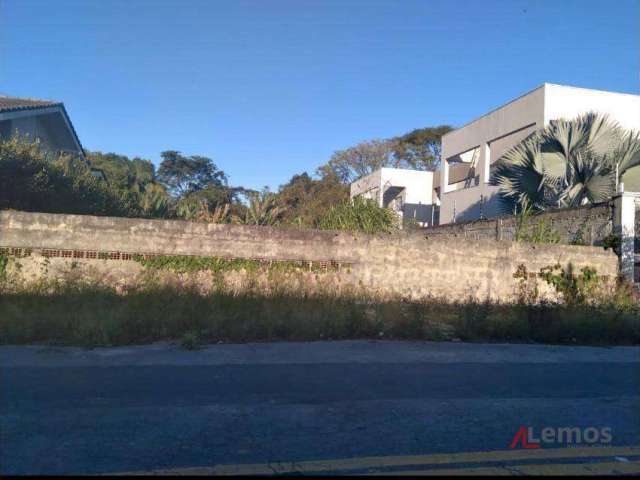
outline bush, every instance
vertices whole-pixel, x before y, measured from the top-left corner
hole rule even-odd
[[[124,216],[140,216],[140,212],[135,201],[123,192],[111,188],[107,183],[93,175],[90,168],[82,159],[63,154],[55,155],[45,152],[37,142],[28,142],[15,137],[7,141],[0,142],[0,209],[12,209],[50,213],[86,214]]]
[[[321,217],[318,223],[318,228],[325,230],[340,230],[359,231],[370,234],[385,232],[390,232],[397,229],[399,221],[395,213],[388,209],[379,207],[373,200],[357,197],[353,199],[345,201],[335,206],[331,207],[327,213]]]
[[[197,350],[200,346],[200,336],[198,332],[189,331],[184,334],[181,341],[181,345],[184,349],[189,350]]]

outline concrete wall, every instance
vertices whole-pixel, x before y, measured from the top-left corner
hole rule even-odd
[[[541,214],[529,217],[524,229],[530,233],[542,222],[551,230],[558,235],[561,244],[582,244],[598,246],[603,245],[604,239],[613,232],[614,218],[613,207],[611,203],[607,202],[599,204],[567,209],[552,210]],[[476,240],[480,239],[499,240],[515,240],[517,227],[517,219],[512,215],[491,219],[479,220],[446,224],[422,230],[424,234],[430,237],[463,238]]]
[[[362,198],[374,200],[380,207],[382,204],[381,177],[382,169],[379,169],[351,183],[350,188],[350,198],[353,198],[360,195]]]
[[[571,119],[590,111],[607,114],[624,128],[640,130],[640,96],[613,92],[600,91],[545,83],[534,90],[445,135],[442,140],[441,192],[440,224],[463,221],[475,220],[481,217],[493,217],[502,214],[497,196],[498,188],[488,185],[491,173],[491,164],[532,132],[545,126],[553,119]],[[448,165],[462,154],[477,147],[480,154],[475,170],[479,175],[479,183],[449,185]]]
[[[401,295],[416,299],[432,296],[454,301],[470,297],[506,301],[514,299],[518,285],[513,275],[520,264],[530,272],[537,273],[541,268],[559,263],[566,267],[570,264],[577,269],[590,265],[611,281],[617,276],[617,256],[600,248],[557,245],[536,245],[514,242],[414,234],[370,236],[352,233],[193,223],[189,222],[131,219],[2,211],[0,215],[0,245],[4,252],[26,256],[21,262],[35,262],[44,255],[79,265],[79,269],[101,265],[102,270],[117,269],[132,262],[131,254],[189,255],[264,259],[268,261],[289,260],[331,263],[340,274],[336,280],[370,292],[386,295]],[[540,280],[533,279],[547,298],[554,298],[553,292]]]

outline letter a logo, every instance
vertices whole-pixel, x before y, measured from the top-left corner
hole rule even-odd
[[[520,441],[521,448],[530,449],[540,448],[540,443],[529,443],[528,436],[528,430],[525,426],[521,426],[515,435],[509,447],[511,449],[515,449]]]

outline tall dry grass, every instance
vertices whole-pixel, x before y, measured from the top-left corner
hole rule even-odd
[[[628,345],[640,343],[640,305],[611,299],[596,305],[528,304],[501,304],[469,300],[451,303],[436,299],[409,301],[400,298],[378,297],[353,290],[336,292],[326,289],[313,293],[274,288],[267,292],[255,287],[239,291],[221,287],[213,291],[203,291],[190,284],[147,282],[124,293],[103,285],[77,280],[62,282],[41,282],[18,288],[5,288],[0,291],[0,344],[45,344],[104,346],[147,343],[162,340],[182,340],[187,349],[201,343],[292,340],[303,341],[342,339],[400,339],[446,341],[531,342],[559,344]]]

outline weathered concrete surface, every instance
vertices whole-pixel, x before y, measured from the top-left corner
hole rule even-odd
[[[555,295],[551,288],[535,275],[541,268],[559,264],[567,269],[571,265],[577,273],[584,267],[592,267],[611,282],[617,277],[618,261],[614,253],[601,248],[560,245],[539,245],[505,241],[432,238],[419,234],[378,235],[372,236],[350,233],[193,223],[178,221],[149,220],[2,211],[0,215],[0,247],[21,247],[35,249],[34,256],[18,260],[24,264],[23,272],[34,271],[28,264],[37,260],[38,249],[58,249],[107,252],[173,254],[327,262],[340,262],[349,266],[340,272],[340,280],[371,292],[402,295],[410,298],[435,297],[458,300],[470,297],[503,301],[513,300],[519,283],[513,276],[521,264],[534,276],[531,281],[537,283],[542,296],[552,300]],[[82,260],[67,258],[67,263],[76,263],[80,272],[85,268],[93,269],[107,277],[111,268],[117,269],[123,260]]]
[[[614,445],[637,445],[640,432],[639,347],[605,348],[516,345],[472,345],[459,343],[383,342],[347,342],[220,345],[189,353],[168,345],[91,350],[38,347],[0,347],[0,473],[97,473],[236,464],[288,462],[356,457],[506,450],[519,427],[611,427]]]
[[[559,243],[568,244],[579,242],[586,245],[602,245],[606,237],[613,232],[613,224],[614,214],[612,202],[604,202],[599,204],[552,210],[529,217],[524,228],[526,232],[531,233],[536,227],[542,223],[548,228],[552,229],[559,236]],[[467,221],[445,224],[425,229],[423,233],[430,237],[464,238],[473,239],[510,240],[515,239],[518,226],[518,219],[511,215],[491,219]]]

